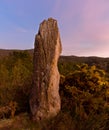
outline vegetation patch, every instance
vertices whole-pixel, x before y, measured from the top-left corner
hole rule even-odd
[[[32,85],[33,64],[32,55],[26,51],[15,51],[7,56],[1,58],[0,61],[0,130],[38,130],[95,130],[108,130],[109,128],[109,76],[108,67],[109,65],[108,60],[98,59],[96,63],[93,61],[97,60],[84,60],[77,59],[73,60],[64,58],[59,60],[59,65],[58,63],[59,70],[61,74],[60,85],[61,106],[61,110],[55,118],[42,122],[40,124],[32,122],[30,117],[29,106],[29,96]],[[100,61],[106,61],[105,62]]]

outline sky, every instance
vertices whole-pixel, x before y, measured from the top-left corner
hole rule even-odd
[[[86,56],[90,56],[109,57],[109,0],[0,0],[0,49],[29,49],[34,48],[34,38],[38,31],[39,25],[44,19],[49,19],[47,18],[51,17],[57,20],[61,37],[62,46],[63,48],[62,55],[67,55]]]

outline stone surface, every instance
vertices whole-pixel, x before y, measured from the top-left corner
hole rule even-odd
[[[52,117],[56,116],[60,109],[61,105],[59,93],[59,85],[60,75],[58,71],[57,63],[61,52],[61,43],[59,31],[57,23],[57,21],[51,18],[47,19],[49,20],[45,20],[40,24],[39,31],[35,38],[35,42],[34,57],[33,62],[34,60],[34,67],[33,82],[33,86],[32,91],[30,97],[30,107],[32,115],[32,119],[37,121],[42,120],[48,119]]]

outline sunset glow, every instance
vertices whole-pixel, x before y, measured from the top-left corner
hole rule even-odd
[[[54,0],[56,1],[46,0],[47,1],[42,0],[38,1],[34,0],[1,0],[0,3],[0,48],[5,49],[29,49],[34,47],[34,38],[36,33],[37,33],[39,25],[43,20],[52,17],[56,19],[57,19],[59,26],[63,48],[62,56],[63,55],[67,55],[88,56],[94,56],[109,57],[109,1],[107,0],[67,0],[69,1],[63,0]]]

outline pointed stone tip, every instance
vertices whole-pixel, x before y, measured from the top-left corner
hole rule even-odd
[[[57,20],[51,17],[47,19],[49,20],[47,21],[57,21]]]
[[[47,19],[48,20],[44,19],[41,24],[47,22],[57,22],[57,20],[51,17]]]
[[[46,37],[46,35],[50,33],[50,35],[54,34],[53,35],[55,34],[53,33],[58,34],[57,32],[59,31],[58,26],[57,20],[56,20],[52,18],[48,18],[47,20],[44,20],[40,23],[38,35],[40,34],[42,37]],[[56,36],[57,36],[58,35],[56,35]]]

